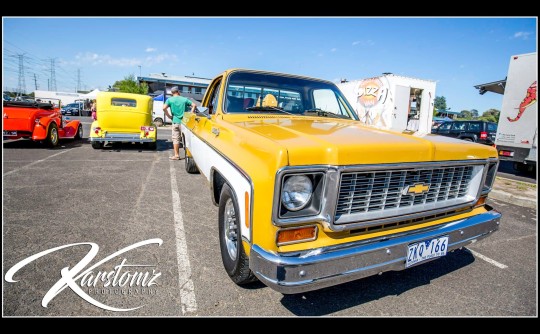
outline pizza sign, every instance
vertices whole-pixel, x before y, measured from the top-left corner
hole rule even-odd
[[[357,98],[358,102],[365,108],[369,108],[373,107],[382,102],[383,103],[385,102],[388,91],[379,78],[370,78],[372,79],[367,79],[360,82],[358,88],[358,93]]]

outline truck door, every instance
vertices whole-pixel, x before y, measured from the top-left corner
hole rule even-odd
[[[441,135],[448,136],[450,135],[450,131],[453,122],[445,122],[438,127],[434,133],[440,134]]]
[[[403,131],[406,129],[407,125],[409,109],[410,99],[410,88],[404,86],[396,85],[396,89],[394,97],[394,109],[392,113],[391,129],[397,131]]]
[[[449,136],[454,138],[458,138],[462,137],[460,135],[465,132],[467,131],[467,123],[465,122],[453,122],[449,134]]]

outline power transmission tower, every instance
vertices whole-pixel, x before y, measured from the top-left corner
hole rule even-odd
[[[78,92],[80,90],[81,86],[80,70],[79,68],[77,71],[77,85],[76,92]]]
[[[25,77],[24,68],[24,54],[17,54],[17,55],[19,59],[19,70],[18,75],[19,73],[18,82],[17,95],[19,96],[23,95],[26,91]]]
[[[53,59],[50,59],[51,63],[51,67],[50,74],[51,78],[50,79],[50,90],[55,91],[57,90],[56,80],[55,69],[55,58],[51,58]]]
[[[38,90],[37,76],[35,72],[34,75],[34,80],[35,86],[35,90]]]

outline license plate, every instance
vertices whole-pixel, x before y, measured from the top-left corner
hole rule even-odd
[[[4,129],[3,134],[3,136],[17,136],[17,131],[5,131]]]
[[[408,245],[408,250],[407,254],[406,267],[434,258],[439,257],[446,255],[448,246],[448,236],[444,236],[435,238]]]

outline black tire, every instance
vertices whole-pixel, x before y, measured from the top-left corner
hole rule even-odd
[[[154,150],[158,149],[157,148],[157,142],[146,142],[148,143],[144,143],[147,149]]]
[[[77,132],[75,136],[75,139],[78,140],[82,140],[83,135],[83,131],[82,124],[79,124]]]
[[[257,279],[249,267],[249,259],[244,250],[240,230],[240,224],[236,213],[240,212],[235,198],[231,189],[228,184],[224,184],[221,193],[219,203],[219,236],[221,255],[223,264],[226,271],[231,278],[236,284],[241,285],[251,283]]]
[[[184,162],[185,160],[185,169],[187,173],[192,174],[196,174],[200,173],[196,164],[193,158],[190,154],[188,150],[184,147],[184,151],[185,157]]]
[[[50,147],[54,147],[58,144],[59,138],[58,130],[57,126],[55,122],[51,122],[48,128],[47,134],[47,138],[45,139],[46,145]]]
[[[518,162],[514,162],[513,165],[513,169],[518,172],[527,173],[529,173],[534,172],[535,168],[535,166]]]
[[[163,119],[162,119],[158,117],[159,118],[155,118],[153,122],[156,125],[154,126],[160,127],[164,125]]]
[[[102,148],[104,143],[102,142],[96,141],[92,141],[91,144],[93,149],[100,149]]]

